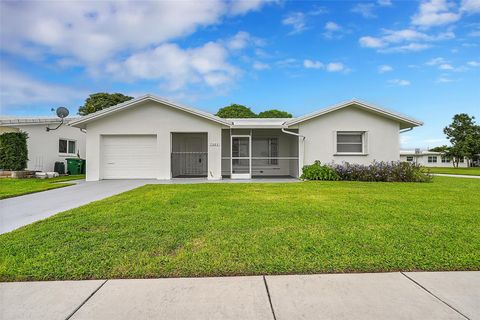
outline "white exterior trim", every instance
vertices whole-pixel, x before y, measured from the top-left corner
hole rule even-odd
[[[106,116],[113,113],[129,108],[142,102],[151,101],[157,102],[179,110],[181,110],[191,114],[225,125],[230,126],[232,122],[229,122],[223,119],[206,112],[180,105],[155,96],[149,94],[142,96],[108,108],[96,112],[85,116],[77,120],[71,122],[69,125],[76,127],[82,128],[86,127],[83,125],[89,122]]]
[[[388,110],[378,107],[368,103],[354,99],[343,103],[337,104],[322,110],[318,111],[290,120],[285,123],[286,126],[290,126],[298,124],[317,117],[340,109],[351,106],[358,106],[364,109],[377,113],[386,117],[394,119],[407,124],[406,128],[407,127],[412,127],[419,126],[423,125],[423,122],[416,120],[410,118]]]

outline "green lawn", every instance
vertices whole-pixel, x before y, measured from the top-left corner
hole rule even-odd
[[[435,167],[431,167],[427,168],[429,169],[431,173],[447,174],[468,175],[473,175],[480,176],[480,167],[460,168],[447,167],[443,168]]]
[[[51,189],[59,188],[67,186],[72,185],[71,183],[56,183],[66,181],[84,179],[86,175],[71,175],[48,179],[18,179],[4,178],[0,179],[0,199],[2,199],[43,191]]]
[[[205,184],[183,185],[149,185],[63,213],[0,236],[0,281],[72,279],[168,277],[343,272],[371,272],[407,270],[480,270],[480,181],[473,179],[435,177],[433,183],[313,182],[274,184]]]

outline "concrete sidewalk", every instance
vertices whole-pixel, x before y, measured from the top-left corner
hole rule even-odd
[[[441,174],[435,173],[431,175],[438,176],[448,177],[461,178],[465,178],[480,179],[480,176],[468,175],[450,174]]]
[[[294,275],[208,278],[191,278],[112,280],[0,283],[0,319],[207,319],[267,319],[271,320],[296,319],[480,319],[480,272],[411,272],[405,273],[347,274]]]

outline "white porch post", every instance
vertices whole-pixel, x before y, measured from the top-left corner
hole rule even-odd
[[[219,127],[218,130],[212,130],[208,131],[208,172],[207,174],[208,180],[222,180],[221,169],[222,161],[221,142],[222,138],[221,134],[222,130]]]

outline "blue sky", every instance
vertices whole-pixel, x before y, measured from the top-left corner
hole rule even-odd
[[[51,107],[67,106],[73,115],[89,94],[96,92],[120,92],[135,96],[150,93],[211,112],[232,102],[247,105],[257,112],[270,108],[280,108],[298,116],[352,98],[361,99],[424,121],[424,126],[402,135],[402,148],[431,147],[446,143],[442,130],[455,113],[465,112],[480,118],[480,0],[376,1],[247,1],[213,0],[209,1],[119,2],[25,2],[0,2],[0,113],[4,115],[51,115]]]

